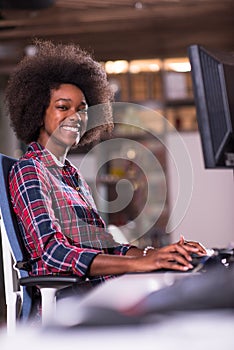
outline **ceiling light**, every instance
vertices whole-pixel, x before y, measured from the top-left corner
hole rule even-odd
[[[108,74],[117,74],[124,73],[128,72],[129,63],[125,60],[119,60],[115,61],[107,61],[105,64],[105,69]]]
[[[129,71],[134,74],[142,72],[155,72],[159,71],[161,67],[161,63],[160,60],[154,59],[147,59],[145,60],[134,60],[130,62],[129,67]]]
[[[191,68],[190,63],[187,58],[177,58],[173,59],[166,59],[164,62],[164,68],[165,70],[169,70],[177,72],[187,72],[191,71]]]

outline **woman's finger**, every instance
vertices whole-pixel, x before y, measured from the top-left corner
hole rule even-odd
[[[196,253],[200,254],[198,253],[205,254],[206,256],[207,252],[204,246],[203,246],[198,242],[190,241],[186,241],[188,242],[184,241],[186,242],[185,245],[185,250],[188,247],[192,247],[190,246],[197,248],[198,250],[199,251]]]
[[[178,243],[178,244],[183,245],[189,246],[193,246],[198,249],[198,254],[204,254],[206,255],[207,253],[206,248],[199,242],[194,241],[190,241],[186,240],[184,236],[181,233],[180,238],[180,239]]]
[[[157,261],[160,266],[160,268],[163,268],[177,270],[186,271],[193,268],[193,267],[189,261],[177,252],[173,252],[167,253],[166,252],[161,254],[160,255],[157,259]]]
[[[193,253],[197,253],[198,251],[198,249],[196,247],[190,246],[185,245],[175,244],[173,248],[175,252],[177,252],[181,255],[185,257],[186,260],[190,261],[192,260],[191,255]]]
[[[184,243],[185,245],[185,239],[183,235],[180,235],[180,239],[178,243],[179,244],[183,245]]]
[[[170,257],[168,257],[168,260],[171,262],[182,265],[183,266],[185,266],[189,268],[193,268],[193,266],[190,262],[189,260],[188,260],[182,255],[178,253],[172,253]]]

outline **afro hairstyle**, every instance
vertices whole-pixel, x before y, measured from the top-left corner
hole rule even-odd
[[[34,141],[37,141],[46,110],[49,106],[52,90],[57,88],[62,84],[72,84],[78,87],[83,92],[90,110],[88,113],[88,123],[87,130],[81,139],[79,144],[82,146],[101,139],[103,134],[110,134],[113,127],[111,104],[113,101],[113,93],[108,82],[106,73],[101,64],[93,59],[90,54],[73,43],[67,44],[55,44],[50,41],[45,41],[37,39],[33,42],[36,48],[36,54],[33,56],[25,56],[19,63],[11,76],[6,87],[5,96],[6,106],[10,117],[11,125],[18,139],[27,144]],[[98,112],[95,110],[97,105]]]

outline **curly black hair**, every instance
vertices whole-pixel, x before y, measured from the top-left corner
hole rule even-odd
[[[45,112],[49,105],[51,96],[51,90],[57,88],[64,83],[72,84],[80,88],[84,94],[89,107],[94,106],[99,106],[99,110],[98,117],[100,114],[100,106],[102,106],[101,111],[102,121],[97,122],[97,115],[92,108],[90,110],[87,130],[80,141],[81,146],[100,139],[102,134],[110,132],[113,127],[111,104],[113,100],[113,93],[108,82],[106,74],[101,64],[94,60],[89,53],[72,43],[68,44],[55,44],[50,41],[45,41],[37,39],[33,41],[36,48],[36,55],[24,57],[18,65],[9,80],[6,88],[5,95],[6,106],[10,115],[11,125],[16,134],[19,139],[27,144],[38,139],[40,128],[43,122]]]

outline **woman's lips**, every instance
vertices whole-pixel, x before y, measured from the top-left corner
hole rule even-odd
[[[73,132],[78,133],[79,132],[81,128],[80,129],[80,125],[76,126],[72,126],[64,125],[62,127],[64,130]]]

